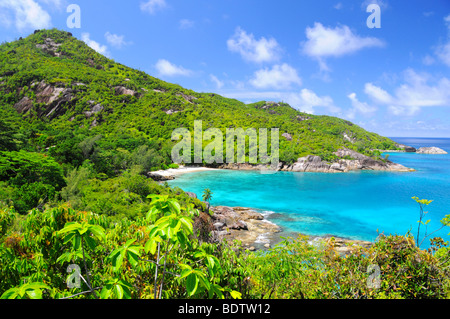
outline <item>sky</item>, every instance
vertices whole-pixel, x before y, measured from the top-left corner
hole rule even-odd
[[[212,92],[249,103],[263,100],[288,103],[294,108],[311,114],[335,116],[349,120],[367,130],[389,137],[450,137],[450,0],[280,0],[276,1],[256,0],[132,0],[125,1],[49,0],[0,0],[0,41],[10,42],[30,34],[36,29],[56,28],[68,31],[97,51],[120,63],[138,69],[158,78],[198,92]]]

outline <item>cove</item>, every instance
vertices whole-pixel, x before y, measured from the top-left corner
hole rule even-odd
[[[211,189],[213,193],[212,205],[236,206],[251,207],[264,214],[268,220],[282,227],[285,233],[301,233],[313,236],[331,235],[352,239],[374,241],[379,233],[405,235],[409,230],[415,237],[419,215],[419,208],[416,202],[410,198],[414,196],[434,201],[427,207],[428,213],[426,218],[431,220],[428,229],[429,233],[440,227],[440,220],[450,212],[450,155],[430,155],[411,153],[389,153],[391,161],[416,169],[416,172],[390,172],[360,171],[334,174],[316,173],[280,172],[273,174],[262,174],[257,171],[242,171],[216,170],[184,174],[169,182],[170,186],[193,192],[200,198],[205,188]],[[425,146],[436,146],[450,152],[450,139],[397,139],[395,141],[416,147]],[[441,236],[446,240],[450,240],[448,227],[431,236]],[[425,240],[422,247],[429,246],[429,240]],[[423,227],[420,234],[425,234]]]

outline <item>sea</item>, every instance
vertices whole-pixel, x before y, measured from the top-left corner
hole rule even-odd
[[[360,171],[341,173],[279,172],[272,174],[262,174],[258,171],[243,171],[223,170],[205,171],[184,174],[169,182],[172,187],[179,187],[185,191],[193,192],[201,199],[204,189],[209,188],[212,192],[211,206],[235,206],[250,207],[263,214],[267,220],[280,226],[283,230],[279,237],[294,237],[299,233],[311,236],[333,236],[356,240],[375,241],[380,234],[404,235],[411,233],[416,239],[420,212],[418,203],[411,197],[432,200],[432,203],[425,207],[426,214],[424,221],[430,220],[427,226],[422,226],[419,236],[422,248],[429,248],[429,239],[438,236],[450,242],[450,227],[441,228],[441,221],[450,211],[450,138],[399,138],[393,137],[393,141],[418,148],[434,146],[448,151],[448,155],[434,155],[411,153],[387,153],[390,160],[416,170],[415,172],[394,172]]]

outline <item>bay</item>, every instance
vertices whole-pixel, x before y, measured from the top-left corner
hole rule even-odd
[[[195,193],[200,199],[204,189],[209,188],[213,193],[212,205],[237,206],[251,207],[263,213],[269,221],[281,226],[284,234],[301,233],[313,236],[336,236],[352,239],[375,241],[379,233],[405,235],[409,230],[416,237],[419,215],[419,205],[411,198],[415,196],[433,201],[427,208],[426,220],[431,220],[427,228],[422,227],[420,236],[440,228],[440,220],[450,212],[450,155],[433,155],[410,153],[387,153],[392,161],[416,169],[416,172],[386,172],[360,171],[333,174],[321,173],[279,172],[275,174],[262,174],[257,171],[241,171],[219,170],[190,173],[179,176],[168,184]],[[392,138],[397,142],[418,148],[432,146],[440,147],[450,153],[450,139],[424,138]],[[446,240],[450,240],[450,228],[447,227],[429,237],[440,236]],[[428,239],[421,247],[429,246]]]

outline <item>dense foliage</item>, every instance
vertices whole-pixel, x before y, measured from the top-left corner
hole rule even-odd
[[[333,240],[312,245],[307,237],[286,240],[272,249],[255,253],[244,250],[237,244],[223,242],[219,244],[200,241],[193,221],[198,216],[193,206],[187,205],[185,209],[168,196],[151,196],[152,204],[147,215],[134,220],[124,219],[113,223],[107,216],[74,210],[66,207],[53,208],[42,212],[34,210],[26,216],[18,217],[9,209],[0,209],[0,266],[2,270],[0,288],[1,298],[184,298],[235,298],[258,299],[270,298],[297,299],[309,298],[328,299],[355,299],[382,298],[399,299],[422,298],[449,298],[449,250],[443,242],[435,239],[429,251],[416,248],[413,236],[380,236],[373,246],[365,249],[358,247],[350,254],[340,255],[333,248]]]
[[[369,250],[360,249],[344,258],[327,244],[315,247],[304,237],[286,241],[265,253],[250,253],[236,243],[214,243],[210,233],[209,204],[190,197],[181,190],[147,179],[146,172],[176,167],[171,160],[173,129],[185,127],[193,132],[194,120],[203,120],[203,130],[213,128],[278,128],[293,138],[280,138],[280,160],[290,164],[303,155],[317,155],[330,163],[336,159],[334,152],[343,146],[375,158],[381,156],[378,150],[396,149],[394,142],[341,119],[300,113],[286,104],[265,101],[249,104],[207,93],[197,93],[157,79],[142,72],[124,66],[97,53],[68,33],[56,30],[38,30],[27,38],[0,45],[0,216],[0,297],[6,298],[329,298],[448,298],[448,249],[443,241],[435,237],[430,251],[421,250],[410,236],[382,236]],[[381,279],[379,288],[368,284],[372,264],[380,268]],[[207,203],[213,195],[208,188],[202,196]]]

